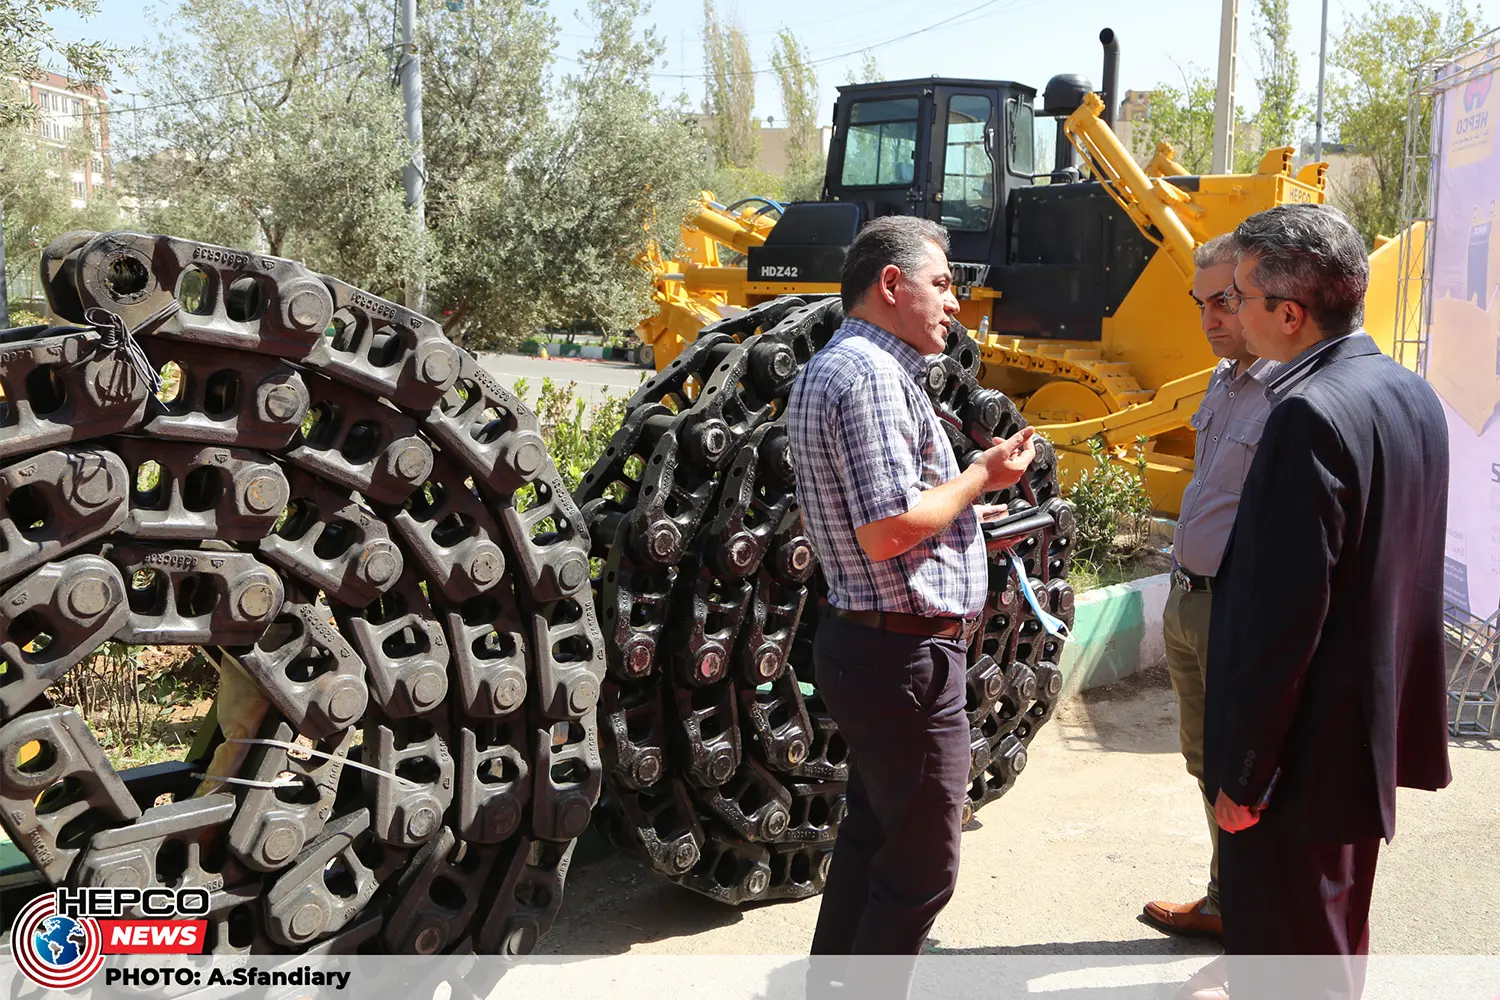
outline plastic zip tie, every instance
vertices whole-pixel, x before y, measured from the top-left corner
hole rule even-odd
[[[1047,633],[1055,637],[1066,639],[1070,637],[1071,632],[1066,623],[1042,609],[1030,585],[1024,566],[1014,552],[1007,552],[1012,571],[1015,575],[1026,600]]]
[[[402,783],[412,788],[419,788],[423,785],[401,777],[393,772],[386,771],[367,764],[314,749],[296,743],[266,738],[232,738],[224,741],[233,744],[260,745],[270,746],[289,751],[295,751],[328,760],[337,760],[342,762],[343,766],[355,768],[378,776]]]
[[[230,776],[219,776],[195,772],[190,775],[200,780],[237,784],[262,789],[272,790],[302,785],[300,781],[293,779],[281,781],[267,782]]]

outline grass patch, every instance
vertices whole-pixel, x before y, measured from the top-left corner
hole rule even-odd
[[[1069,568],[1067,578],[1075,593],[1080,593],[1161,574],[1170,571],[1172,559],[1168,553],[1147,548],[1128,554],[1112,555],[1097,563],[1084,557],[1076,557]]]

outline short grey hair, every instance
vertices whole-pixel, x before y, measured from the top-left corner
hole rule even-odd
[[[1222,234],[1207,241],[1195,250],[1193,259],[1196,268],[1200,270],[1224,264],[1233,265],[1238,260],[1239,248],[1234,232]]]
[[[1341,212],[1327,205],[1285,204],[1251,215],[1235,231],[1240,253],[1254,256],[1253,280],[1269,295],[1302,303],[1326,337],[1340,336],[1356,330],[1363,322],[1363,304],[1369,281],[1368,258],[1362,238]]]
[[[948,233],[940,224],[924,218],[897,215],[874,218],[862,228],[846,252],[841,274],[841,299],[846,312],[853,311],[885,266],[893,264],[905,275],[910,275],[925,262],[931,244],[937,245],[946,256],[951,248]]]

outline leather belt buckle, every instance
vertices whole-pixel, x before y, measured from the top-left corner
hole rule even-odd
[[[1174,567],[1172,571],[1172,579],[1188,592],[1210,592],[1212,588],[1211,578],[1197,576],[1188,572],[1180,567]]]

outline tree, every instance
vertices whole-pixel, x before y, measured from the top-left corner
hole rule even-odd
[[[1364,158],[1364,164],[1351,181],[1334,190],[1334,200],[1371,245],[1376,234],[1395,235],[1406,223],[1401,211],[1401,189],[1412,68],[1435,58],[1479,33],[1479,26],[1463,0],[1453,0],[1445,11],[1434,10],[1414,0],[1375,0],[1370,5],[1347,11],[1342,29],[1331,41],[1329,60],[1333,73],[1327,92],[1327,116],[1340,141]],[[1424,136],[1429,130],[1430,108],[1423,106],[1417,127]]]
[[[1263,149],[1295,145],[1298,125],[1307,117],[1308,110],[1299,93],[1298,58],[1290,43],[1289,0],[1255,0],[1259,24],[1256,35],[1261,65],[1261,74],[1256,81],[1261,103],[1254,120]]]
[[[872,83],[882,81],[884,77],[878,66],[877,60],[872,50],[866,49],[861,54],[861,61],[857,68],[851,67],[846,74],[846,84]]]
[[[133,193],[140,200],[143,225],[154,230],[238,246],[250,243],[273,255],[293,258],[379,294],[396,295],[409,274],[421,274],[428,258],[428,242],[413,226],[399,178],[408,156],[399,95],[391,86],[388,7],[373,0],[193,0],[180,3],[171,18],[172,30],[154,50],[145,105],[162,105],[143,126]]]
[[[1133,135],[1133,151],[1138,158],[1150,158],[1161,141],[1170,142],[1175,148],[1178,162],[1191,174],[1207,174],[1212,166],[1215,90],[1213,80],[1191,67],[1182,71],[1183,87],[1160,85],[1149,93],[1147,119],[1135,124]]]
[[[755,72],[751,60],[747,38],[741,26],[734,20],[720,20],[712,0],[704,0],[704,27],[703,36],[707,91],[703,110],[709,118],[708,131],[710,146],[719,165],[741,168],[752,168],[758,151],[758,128],[753,118],[755,91]]]
[[[0,0],[0,78],[37,79],[45,72],[44,57],[49,51],[60,53],[78,86],[94,87],[108,81],[111,76],[111,63],[120,55],[117,48],[98,42],[60,40],[45,19],[48,13],[65,9],[88,17],[97,12],[98,0]],[[31,123],[37,110],[25,96],[6,87],[0,89],[0,129]]]
[[[443,277],[434,290],[449,312],[444,321],[452,338],[473,348],[507,346],[531,334],[538,325],[582,320],[607,330],[628,329],[651,311],[649,278],[637,262],[654,236],[670,252],[689,200],[703,172],[703,139],[688,123],[687,105],[663,103],[652,90],[649,74],[662,60],[666,45],[656,31],[636,28],[644,8],[643,0],[590,0],[596,41],[578,57],[582,68],[542,92],[539,104],[513,106],[528,122],[514,140],[498,127],[477,136],[455,124],[450,134],[456,148],[433,162],[435,197],[445,213],[433,222],[444,262]],[[500,4],[466,3],[462,16],[476,18],[470,35],[477,39],[507,31],[521,38],[537,31],[539,52],[553,50],[555,28],[544,28],[523,0]],[[495,77],[487,93],[499,94],[507,87]],[[502,119],[513,111],[483,102]],[[489,17],[510,16],[509,26]]]
[[[787,139],[788,163],[783,190],[788,199],[813,200],[820,195],[824,173],[824,164],[817,119],[818,98],[819,94],[817,76],[807,51],[790,29],[783,27],[778,34],[776,47],[772,56],[772,66],[778,82],[788,134]]]

